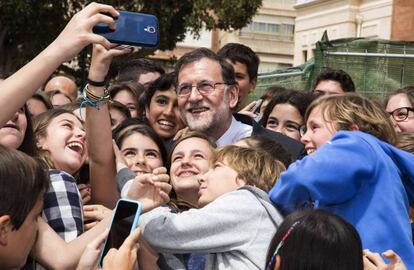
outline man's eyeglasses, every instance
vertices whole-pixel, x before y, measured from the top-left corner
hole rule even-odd
[[[396,122],[398,122],[405,121],[408,117],[410,111],[413,112],[414,112],[414,108],[408,107],[401,107],[389,113]]]
[[[205,96],[210,95],[213,93],[217,86],[218,85],[224,85],[227,83],[221,82],[203,81],[196,84],[197,85],[186,84],[182,84],[178,86],[177,85],[176,92],[179,97],[186,97],[190,95],[194,86],[196,88],[200,94]]]

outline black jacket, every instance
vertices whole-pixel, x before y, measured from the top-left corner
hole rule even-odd
[[[275,141],[281,144],[291,156],[293,162],[301,158],[306,155],[306,153],[303,144],[281,133],[270,130],[263,127],[255,121],[250,117],[246,115],[236,113],[233,115],[236,120],[248,125],[252,126],[253,130],[252,131],[252,136],[257,135],[265,137]]]

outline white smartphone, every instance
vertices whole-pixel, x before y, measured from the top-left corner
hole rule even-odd
[[[263,103],[263,99],[258,99],[256,102],[255,106],[250,110],[250,111],[254,113],[258,113],[260,110],[261,104]]]

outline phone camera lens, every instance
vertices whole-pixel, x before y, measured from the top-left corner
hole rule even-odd
[[[145,31],[149,33],[155,33],[156,31],[155,27],[151,26],[148,26],[144,28]]]

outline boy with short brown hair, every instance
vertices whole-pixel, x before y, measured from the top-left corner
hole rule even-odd
[[[284,167],[281,163],[275,162],[270,155],[262,151],[234,146],[230,145],[217,150],[212,167],[207,173],[201,176],[199,195],[199,209],[193,209],[177,214],[171,213],[159,208],[140,217],[140,225],[145,240],[158,252],[165,254],[207,253],[205,269],[265,269],[266,253],[272,237],[282,220],[282,216],[278,212],[270,203],[267,192],[257,187],[266,188],[277,178]],[[169,266],[173,269],[182,269],[176,264]]]
[[[5,147],[0,145],[0,244],[0,261],[1,269],[11,269],[23,266],[32,247],[36,239],[38,227],[38,219],[43,208],[43,197],[49,185],[49,174],[47,168],[40,162],[19,151]]]

